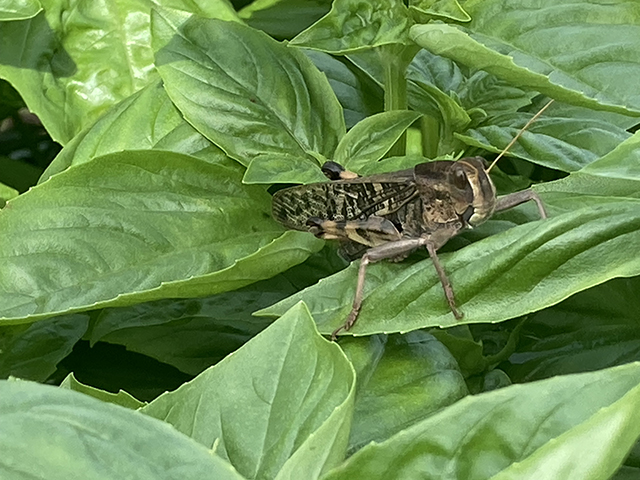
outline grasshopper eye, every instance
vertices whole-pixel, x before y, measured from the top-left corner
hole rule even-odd
[[[468,184],[467,177],[465,173],[462,168],[458,169],[455,169],[453,176],[453,183],[455,187],[462,190],[466,189],[466,188]]]

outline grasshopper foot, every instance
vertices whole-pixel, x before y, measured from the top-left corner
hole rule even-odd
[[[354,308],[350,313],[345,323],[333,331],[331,335],[331,340],[336,342],[338,333],[343,330],[347,331],[353,326],[358,316],[359,310]]]

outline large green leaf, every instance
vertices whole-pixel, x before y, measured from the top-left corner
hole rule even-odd
[[[455,402],[468,393],[463,377],[455,360],[446,348],[428,332],[417,331],[404,335],[378,335],[367,338],[347,339],[340,344],[356,369],[358,380],[354,416],[349,445],[351,451],[357,450],[371,441],[382,441],[406,427]]]
[[[73,165],[85,163],[96,157],[124,150],[138,150],[153,149],[168,150],[191,155],[214,162],[224,158],[225,154],[184,120],[165,92],[161,81],[156,81],[111,108],[90,127],[84,130],[73,138],[56,157],[40,178],[41,182]]]
[[[54,139],[64,145],[77,133],[89,125],[109,107],[146,85],[156,75],[153,65],[153,53],[149,44],[149,3],[144,0],[124,2],[105,0],[98,3],[77,1],[65,2],[57,0],[46,3],[45,10],[34,17],[25,20],[0,23],[0,76],[7,79],[20,93],[31,111],[36,113]]]
[[[257,155],[271,153],[313,158],[318,154],[330,158],[345,130],[342,110],[327,80],[303,53],[275,41],[263,33],[236,23],[190,17],[166,10],[154,12],[152,24],[153,44],[156,55],[156,64],[169,95],[186,119],[206,137],[222,148],[228,155],[246,165]]]
[[[439,280],[429,259],[410,265],[382,263],[368,267],[365,286],[364,301],[359,320],[353,329],[354,334],[407,331],[430,326],[449,326],[467,323],[497,322],[523,315],[555,304],[578,292],[616,277],[628,277],[640,274],[640,258],[627,253],[640,248],[640,184],[637,173],[640,153],[640,134],[637,134],[605,157],[579,172],[539,189],[552,215],[548,220],[521,225],[473,244],[452,254],[440,254],[445,269],[453,286],[458,305],[465,316],[459,322],[448,309]],[[357,264],[352,264],[349,268],[257,314],[280,315],[298,301],[305,300],[322,332],[329,333],[344,321],[351,308],[357,276]]]
[[[384,45],[410,43],[408,32],[412,22],[408,9],[403,2],[395,0],[380,0],[373,2],[358,0],[335,0],[329,13],[306,30],[299,34],[290,43],[294,45],[336,54],[351,53]]]
[[[124,478],[139,480],[180,480],[191,479],[242,480],[241,476],[226,462],[196,442],[181,434],[167,424],[128,409],[105,403],[76,392],[22,381],[0,381],[0,396],[3,400],[0,404],[0,477],[13,480],[64,480],[72,478],[87,480],[120,480]]]
[[[631,114],[640,116],[640,12],[633,3],[617,0],[604,4],[597,0],[586,0],[559,4],[554,0],[538,1],[534,10],[528,0],[517,0],[506,3],[501,0],[471,0],[463,5],[473,20],[463,28],[444,24],[415,25],[411,29],[411,38],[421,46],[436,54],[444,56],[476,69],[485,70],[516,85],[542,92],[558,100],[579,105]]]
[[[638,315],[640,303],[637,293],[640,288],[640,276],[627,279],[616,279],[575,295],[556,306],[536,313],[524,325],[516,352],[510,356],[507,371],[515,382],[531,381],[557,375],[595,370],[640,360],[640,333]]]
[[[92,2],[52,0],[45,3],[44,10],[34,17],[26,20],[0,23],[0,76],[7,79],[20,92],[30,110],[37,114],[53,138],[64,145],[78,133],[90,125],[111,106],[126,98],[157,78],[150,41],[150,8],[153,2],[145,0],[126,1],[116,0],[101,0]],[[227,0],[171,0],[171,6],[206,17],[240,21]]]
[[[0,378],[6,378],[12,376],[35,381],[44,382],[56,369],[56,364],[70,353],[75,343],[79,341],[86,332],[89,322],[88,314],[75,314],[48,319],[28,325],[0,327]]]
[[[324,476],[323,480],[429,479],[494,480],[543,478],[547,480],[608,480],[620,465],[640,434],[640,364],[633,364],[592,373],[560,377],[524,385],[511,386],[489,393],[467,397],[427,419],[399,433],[385,442],[366,446],[350,458],[341,466]]]
[[[105,156],[67,170],[10,202],[0,213],[0,254],[3,266],[0,275],[0,316],[24,323],[25,317],[40,318],[62,312],[80,311],[103,306],[122,306],[161,298],[204,296],[231,290],[272,276],[302,261],[324,244],[307,233],[289,232],[279,238],[283,231],[270,217],[270,196],[263,188],[241,185],[242,167],[231,161],[215,164],[177,153],[154,151],[128,151]]]
[[[42,10],[42,6],[38,0],[5,0],[0,9],[0,21],[21,20],[34,17],[37,14]]]
[[[165,421],[209,448],[215,447],[218,455],[231,462],[240,473],[250,479],[313,479],[342,460],[346,449],[353,405],[355,375],[352,367],[338,346],[320,337],[305,306],[300,304],[236,352],[174,392],[164,394],[141,410],[145,413]]]

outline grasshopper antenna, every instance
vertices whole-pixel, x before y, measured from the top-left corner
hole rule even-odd
[[[533,116],[517,134],[511,141],[507,146],[498,156],[492,163],[486,171],[488,173],[496,164],[509,150],[534,121],[539,118],[544,111],[552,104],[554,100],[552,99]]]

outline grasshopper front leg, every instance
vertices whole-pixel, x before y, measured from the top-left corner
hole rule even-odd
[[[546,219],[547,215],[542,201],[536,192],[530,189],[525,190],[509,194],[498,198],[495,209],[496,212],[508,209],[529,201],[535,201],[542,219]]]

